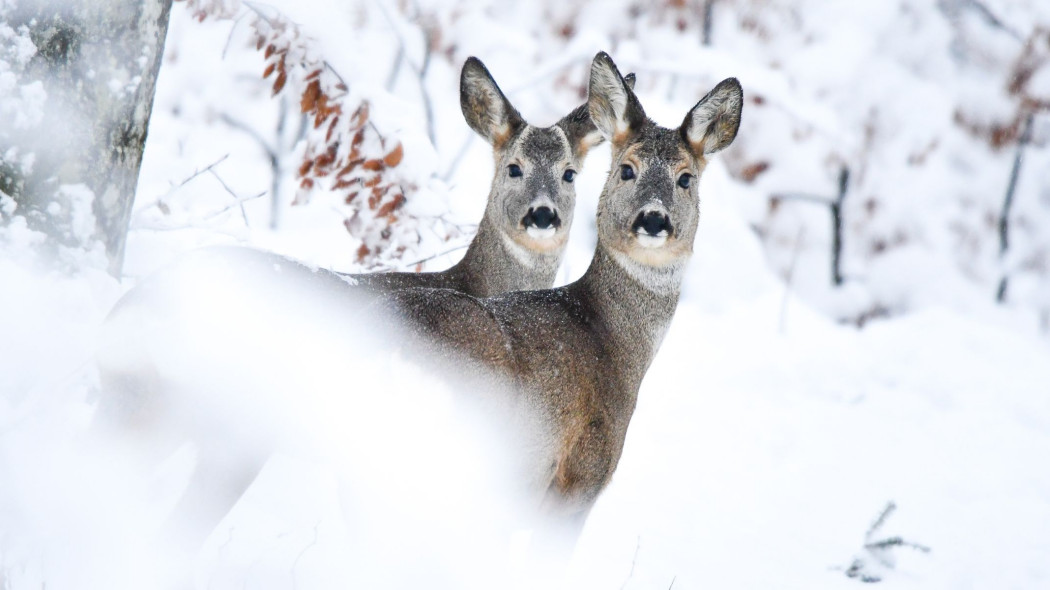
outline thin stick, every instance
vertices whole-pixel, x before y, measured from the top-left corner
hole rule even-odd
[[[621,587],[621,590],[625,588],[632,577],[635,570],[636,565],[638,556],[640,549],[640,534],[637,538],[636,547],[632,561],[631,567],[627,577]]]
[[[790,293],[793,285],[793,277],[800,253],[805,232],[805,226],[801,226],[796,237],[795,246],[791,261],[785,281],[785,288],[782,299],[780,312],[779,331],[783,335],[786,330],[786,317]]]
[[[444,255],[469,247],[469,243],[454,247],[450,249],[443,251],[413,262],[402,265],[402,268],[410,268],[429,261]]]

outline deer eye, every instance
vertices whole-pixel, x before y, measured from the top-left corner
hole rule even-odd
[[[627,181],[635,178],[635,171],[630,165],[624,164],[621,168],[621,180]]]
[[[514,178],[522,176],[522,172],[521,167],[515,164],[508,165],[508,172],[510,177]]]
[[[690,186],[692,175],[688,173],[683,173],[679,178],[677,183],[680,187],[687,190]]]
[[[567,182],[572,183],[577,172],[571,169],[567,169],[562,176],[563,180]]]

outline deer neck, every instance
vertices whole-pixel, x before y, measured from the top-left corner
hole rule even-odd
[[[605,329],[607,339],[617,353],[615,361],[628,370],[631,380],[639,384],[656,354],[675,312],[680,295],[684,261],[660,267],[644,265],[617,251],[610,249],[600,242],[588,271],[573,287],[588,304]]]
[[[488,297],[508,292],[549,288],[553,285],[564,248],[548,253],[534,252],[515,242],[500,229],[492,219],[491,211],[486,211],[475,236],[462,260],[448,271],[456,276],[464,291],[480,297]]]

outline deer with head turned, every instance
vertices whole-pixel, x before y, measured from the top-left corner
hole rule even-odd
[[[736,79],[723,80],[688,112],[679,128],[669,130],[652,122],[608,55],[600,52],[592,63],[589,85],[589,110],[592,120],[612,146],[612,166],[599,201],[597,216],[598,244],[590,267],[578,281],[558,289],[518,292],[481,300],[449,290],[413,289],[396,292],[385,305],[404,318],[416,344],[462,373],[464,365],[496,387],[510,388],[512,407],[531,413],[538,430],[522,445],[529,450],[525,473],[545,512],[580,525],[616,469],[641,383],[677,308],[685,266],[691,255],[699,217],[698,181],[710,155],[731,144],[739,127],[743,93]]]

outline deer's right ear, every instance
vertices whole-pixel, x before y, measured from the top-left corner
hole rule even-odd
[[[741,86],[737,78],[729,78],[721,82],[697,103],[687,114],[680,129],[681,136],[689,145],[698,158],[718,151],[730,145],[735,138],[740,124],[743,95]]]
[[[461,75],[461,108],[468,125],[497,149],[501,147],[517,131],[526,123],[507,99],[480,60],[471,56],[464,64]]]
[[[600,52],[595,57],[592,63],[589,85],[588,105],[591,117],[603,137],[615,144],[620,143],[643,126],[647,118],[638,100],[632,90],[633,76],[629,84],[621,75],[610,57],[604,52]]]
[[[604,137],[594,123],[589,111],[589,104],[585,103],[575,109],[557,123],[565,132],[576,158],[582,159],[590,149],[604,141]],[[633,89],[635,82],[635,73],[630,73],[623,79],[628,88]]]

